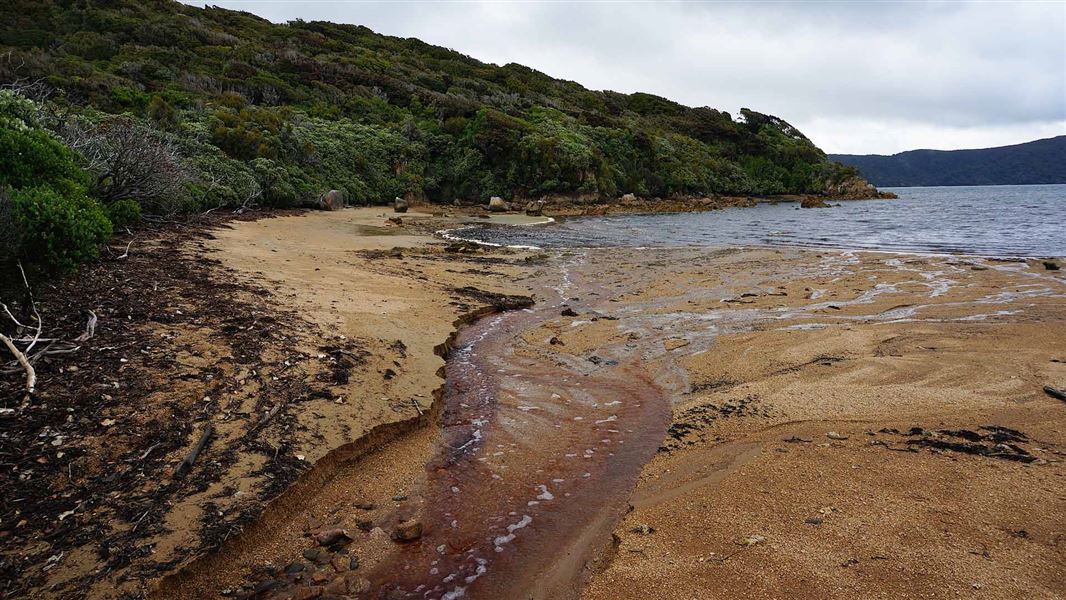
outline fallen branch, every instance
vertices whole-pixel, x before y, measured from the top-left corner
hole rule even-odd
[[[0,341],[2,341],[13,355],[26,373],[26,380],[25,389],[28,394],[34,394],[37,379],[35,369],[22,351],[20,351],[11,339],[4,334],[0,334]]]
[[[280,403],[273,406],[252,428],[249,432],[250,433],[255,431],[267,424],[280,410],[283,405]]]
[[[130,240],[123,254],[117,257],[116,260],[123,259],[127,258],[129,255],[129,250],[132,244],[132,240]]]
[[[20,328],[29,329],[29,327],[25,325],[18,321],[11,312],[6,304],[0,302],[0,306],[10,319]]]
[[[1066,401],[1066,392],[1058,389],[1050,385],[1045,385],[1043,389],[1049,395],[1060,400]]]
[[[85,332],[75,339],[76,342],[83,342],[92,338],[95,334],[95,330],[98,319],[94,311],[90,310],[90,317],[87,323]]]
[[[188,454],[179,465],[172,476],[176,479],[181,479],[188,473],[196,459],[203,449],[213,432],[213,424],[208,423],[200,437]]]

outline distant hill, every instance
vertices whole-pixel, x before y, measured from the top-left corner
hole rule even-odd
[[[858,155],[836,154],[828,155],[831,160],[856,167],[869,181],[878,186],[933,186],[1034,184],[1066,183],[1066,135],[1015,145],[991,148],[947,151],[929,150],[914,150],[891,155]]]

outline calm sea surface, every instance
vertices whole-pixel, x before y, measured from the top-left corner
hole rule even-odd
[[[1066,256],[1066,185],[1034,185],[1030,186],[985,186],[886,188],[898,194],[900,199],[842,202],[842,206],[825,209],[798,209],[795,203],[761,204],[752,208],[737,208],[699,213],[589,217],[572,218],[541,226],[476,226],[450,232],[457,237],[499,244],[543,247],[647,247],[771,245],[1005,256]]]

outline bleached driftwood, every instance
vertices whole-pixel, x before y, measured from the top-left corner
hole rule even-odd
[[[26,380],[25,389],[28,394],[34,394],[37,379],[34,367],[24,353],[17,347],[12,339],[4,334],[0,334],[0,339],[14,356],[25,372],[26,374]]]

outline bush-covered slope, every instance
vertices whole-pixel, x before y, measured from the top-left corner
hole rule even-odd
[[[154,198],[137,198],[151,210],[176,210],[250,202],[278,205],[306,202],[325,189],[342,189],[353,202],[386,202],[403,195],[441,202],[563,193],[667,195],[818,193],[852,173],[833,163],[799,131],[778,118],[746,110],[737,118],[712,108],[690,108],[653,95],[592,91],[519,65],[494,66],[417,40],[383,36],[359,26],[299,21],[280,26],[246,13],[215,8],[199,9],[168,0],[7,0],[0,8],[0,82],[41,82],[51,93],[47,105],[66,115],[76,114],[86,135],[131,128],[165,147],[166,170],[177,184],[161,186]]]
[[[831,159],[858,168],[864,177],[879,186],[942,186],[965,185],[1045,184],[1066,183],[1066,135],[1015,145],[983,149],[946,151],[928,150],[913,150],[889,156],[879,155],[830,155]]]

